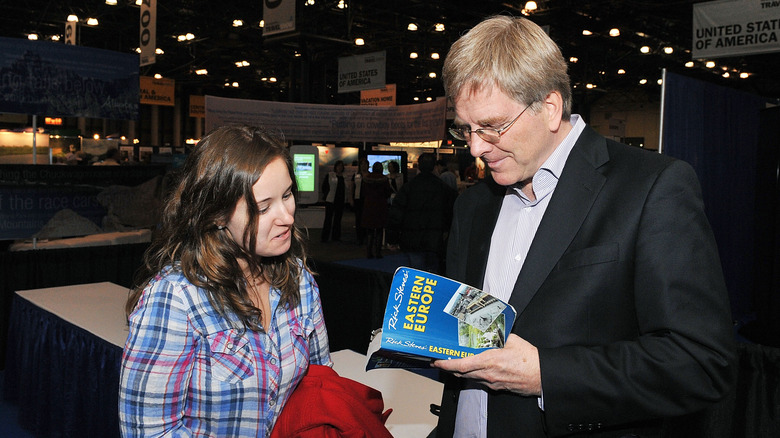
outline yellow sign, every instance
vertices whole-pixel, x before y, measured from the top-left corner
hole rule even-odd
[[[143,104],[157,105],[174,106],[175,86],[175,81],[171,79],[156,79],[152,77],[144,76],[140,76],[140,103]]]
[[[189,116],[197,118],[205,118],[205,96],[201,95],[190,95],[189,100]]]
[[[396,84],[387,84],[384,88],[367,90],[361,90],[360,105],[382,106],[396,106]]]

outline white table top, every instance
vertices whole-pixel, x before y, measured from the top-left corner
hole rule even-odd
[[[430,404],[440,404],[443,384],[403,369],[376,369],[365,372],[366,356],[350,350],[342,350],[331,353],[335,371],[341,376],[360,382],[381,392],[383,397],[385,409],[394,409],[385,424],[395,438],[424,438],[435,428],[438,418],[430,412]],[[17,292],[21,297],[71,323],[84,329],[109,342],[122,348],[129,334],[124,309],[128,289],[109,282],[95,283],[21,291]]]
[[[43,309],[123,349],[129,332],[124,307],[130,289],[108,282],[96,283],[18,291],[17,294]]]
[[[392,408],[393,410],[386,423],[387,428],[395,438],[425,438],[436,426],[438,418],[430,412],[430,404],[440,405],[441,400],[443,384],[439,382],[403,369],[375,369],[365,372],[365,367],[367,360],[366,356],[350,350],[342,350],[330,353],[334,364],[333,369],[341,376],[360,382],[381,392],[383,397],[385,409]]]

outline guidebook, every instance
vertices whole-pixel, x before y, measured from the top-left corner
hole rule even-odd
[[[476,288],[439,275],[407,267],[399,267],[394,274],[381,331],[376,332],[369,348],[366,370],[378,368],[428,368],[431,362],[438,359],[463,358],[479,353],[487,349],[503,347],[516,317],[516,311],[512,306]]]

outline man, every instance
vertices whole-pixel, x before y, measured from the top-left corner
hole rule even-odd
[[[457,183],[457,176],[453,171],[454,163],[451,163],[444,159],[440,159],[436,161],[436,167],[434,173],[444,182],[451,188],[456,191],[458,190]]]
[[[400,249],[406,253],[412,267],[436,273],[443,273],[446,237],[452,218],[452,209],[457,193],[433,173],[437,161],[432,153],[422,153],[418,159],[418,174],[403,185],[394,198],[390,211],[389,228],[400,231]]]
[[[587,433],[591,436],[659,436],[668,419],[699,410],[720,399],[730,388],[734,354],[729,305],[714,239],[704,212],[698,182],[692,168],[683,162],[604,139],[571,112],[571,95],[567,67],[558,47],[538,26],[523,18],[492,17],[473,28],[453,45],[444,64],[443,79],[447,96],[453,101],[456,115],[452,135],[468,142],[471,154],[485,161],[492,180],[467,189],[456,202],[447,253],[447,275],[509,301],[519,315],[505,346],[467,358],[434,362],[434,366],[452,373],[445,385],[437,437],[535,437]]]

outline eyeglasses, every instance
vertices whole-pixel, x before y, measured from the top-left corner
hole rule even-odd
[[[490,143],[495,144],[499,142],[502,134],[512,127],[513,125],[534,102],[532,102],[523,110],[514,119],[501,129],[492,128],[488,127],[484,128],[479,128],[472,131],[470,126],[460,126],[454,125],[449,128],[450,134],[456,139],[469,142],[471,138],[471,134],[475,133],[483,140]]]

